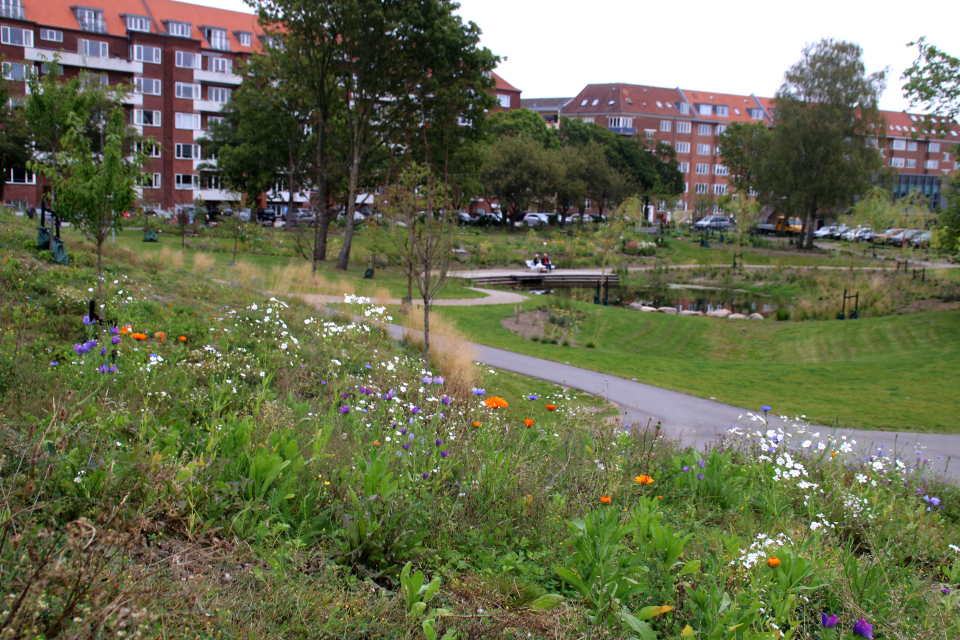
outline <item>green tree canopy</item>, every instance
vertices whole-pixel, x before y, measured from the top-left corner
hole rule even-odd
[[[533,139],[521,137],[503,137],[498,140],[488,149],[481,175],[481,179],[487,199],[499,201],[504,224],[511,224],[517,220],[519,212],[528,208],[532,202],[552,197],[557,183],[559,167],[553,155]]]
[[[546,121],[538,114],[526,108],[491,113],[486,120],[486,128],[494,138],[505,136],[527,138],[537,141],[546,149],[560,149],[560,140],[558,134],[547,126]]]
[[[928,130],[944,133],[948,123],[955,123],[960,115],[960,58],[951,55],[931,44],[923,37],[907,45],[918,47],[918,57],[904,73],[902,79],[906,81],[903,87],[903,95],[909,99],[911,108],[919,106],[925,113]]]

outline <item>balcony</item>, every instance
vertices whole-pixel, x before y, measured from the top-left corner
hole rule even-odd
[[[141,93],[134,91],[128,91],[121,101],[122,104],[141,107],[143,106],[143,96]]]
[[[223,201],[240,202],[240,195],[231,191],[222,189],[214,189],[208,188],[206,189],[194,190],[194,198],[200,197],[205,201]]]
[[[224,84],[236,86],[242,84],[242,77],[236,74],[225,72],[219,72],[203,70],[194,70],[194,82],[203,83]]]
[[[88,56],[77,53],[63,52],[56,52],[32,48],[24,48],[24,58],[31,61],[49,63],[53,61],[55,55],[59,56],[60,65],[125,73],[138,74],[143,74],[143,63],[126,60],[122,58],[112,58],[96,56]]]
[[[633,127],[608,127],[609,130],[617,134],[627,136],[635,135],[637,132],[637,128]]]
[[[102,19],[80,19],[78,21],[82,30],[88,32],[107,34],[107,28],[106,21]]]
[[[209,100],[193,100],[193,110],[197,112],[209,112],[218,113],[222,110],[223,103]]]
[[[26,20],[24,9],[22,5],[18,4],[11,4],[4,2],[0,7],[0,17],[18,20]]]
[[[192,130],[193,136],[193,140],[196,142],[201,140],[206,137],[207,132],[203,129]]]

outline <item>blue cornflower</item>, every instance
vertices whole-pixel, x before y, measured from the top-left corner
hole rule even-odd
[[[821,623],[824,628],[832,628],[836,626],[839,622],[839,617],[835,614],[831,614],[829,615],[825,612],[821,614]]]
[[[686,472],[690,470],[690,468],[688,465],[683,465],[682,470],[682,471]]]
[[[485,389],[475,387],[471,389],[474,395],[479,396],[485,395]]]
[[[864,638],[872,639],[873,626],[863,618],[861,618],[853,623],[853,634],[858,635]]]
[[[446,396],[444,396],[441,400],[442,404],[446,405],[450,405],[452,401],[450,397]]]
[[[345,405],[340,407],[340,413],[342,414],[346,414],[350,412],[350,407]]]
[[[529,394],[528,399],[532,401],[536,401],[538,398],[538,396],[536,395],[530,395]]]

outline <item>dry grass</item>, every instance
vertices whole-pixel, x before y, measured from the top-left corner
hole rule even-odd
[[[206,254],[197,252],[193,254],[193,270],[198,273],[205,273],[209,272],[213,269],[215,262],[214,258]]]
[[[164,267],[165,268],[171,270],[182,270],[184,265],[184,258],[183,254],[170,248],[170,247],[164,244],[159,254],[159,260]]]
[[[453,322],[436,313],[430,313],[430,324],[431,361],[434,367],[439,369],[446,381],[447,388],[453,393],[466,395],[476,383],[479,374],[475,362],[479,355],[475,348],[468,343],[465,335],[457,329]],[[424,314],[422,305],[411,306],[410,312],[402,318],[405,337],[411,344],[423,348],[423,332]]]

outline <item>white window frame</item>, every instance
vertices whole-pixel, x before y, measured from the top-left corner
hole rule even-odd
[[[192,130],[198,130],[201,128],[200,123],[200,114],[191,113],[175,112],[175,129]]]
[[[15,46],[29,47],[33,47],[34,41],[33,37],[34,35],[32,30],[25,29],[7,26],[2,26],[0,29],[0,44]],[[13,42],[11,36],[15,32],[19,32],[21,43]]]
[[[906,140],[899,139],[892,140],[891,149],[894,150],[902,151],[906,150]]]
[[[690,153],[690,142],[676,142],[676,149],[677,153]]]
[[[142,126],[158,127],[162,126],[162,113],[158,110],[152,110],[134,109],[134,124]],[[143,114],[148,113],[152,114],[151,122],[149,123],[144,122]]]
[[[729,174],[728,168],[722,164],[714,164],[714,175],[725,176]]]
[[[40,28],[40,39],[46,41],[63,43],[63,32],[58,30],[44,28]]]
[[[660,123],[660,131],[665,132],[670,132],[672,127],[671,126],[671,121],[669,120],[661,120]]]
[[[716,116],[721,117],[729,117],[729,107],[722,105],[718,105],[714,107],[714,112]]]
[[[162,177],[160,173],[145,173],[144,176],[151,176],[152,178],[148,184],[145,180],[141,186],[144,189],[161,189],[161,181]]]
[[[652,129],[645,129],[645,136],[647,140],[652,140],[655,138],[656,130]]]
[[[712,145],[706,144],[697,144],[697,155],[711,155],[710,150]]]
[[[230,51],[230,44],[227,32],[225,29],[209,28],[206,31],[205,36],[211,48],[220,51]]]
[[[682,162],[678,163],[678,170],[683,174],[687,174],[689,171],[689,163],[687,162]]]
[[[905,158],[890,158],[890,166],[894,168],[905,168]]]
[[[703,116],[713,116],[713,106],[709,104],[700,104],[699,107],[699,114]]]
[[[925,170],[939,170],[939,160],[927,160],[925,163]]]
[[[928,146],[928,151],[931,153],[935,153],[940,152],[940,143],[934,142],[930,142]]]
[[[208,116],[207,122],[207,126],[214,124],[218,124],[224,122],[225,118],[222,116]]]
[[[241,46],[248,47],[252,46],[252,33],[241,32],[236,34],[239,42]]]
[[[713,129],[712,125],[708,124],[698,124],[698,135],[703,136],[711,136],[713,133]]]
[[[85,39],[79,39],[79,52],[83,55],[93,57],[109,57],[109,46],[107,42]]]
[[[594,123],[594,117],[590,116],[588,117],[583,117],[582,120],[583,123]]]
[[[131,16],[127,15],[125,19],[126,28],[130,31],[151,33],[151,22],[149,18],[138,16]]]
[[[765,118],[763,110],[760,108],[753,108],[749,110],[749,117],[753,119],[759,120],[763,120]]]
[[[155,47],[144,45],[134,45],[132,49],[133,51],[133,60],[146,63],[155,64],[161,64],[162,60],[162,51],[160,47]]]
[[[170,21],[166,23],[168,35],[187,38],[192,38],[191,28],[191,24],[177,21]]]
[[[2,76],[5,80],[19,82],[27,80],[29,72],[28,71],[29,67],[22,63],[18,62],[10,62],[4,61],[2,64]],[[19,68],[19,73],[16,77],[13,72],[15,68]]]
[[[30,185],[36,185],[36,174],[24,168],[10,168],[8,177],[7,184]],[[15,172],[23,172],[24,177],[24,181],[15,181]]]
[[[713,184],[713,195],[725,195],[728,190],[728,184]]]
[[[193,100],[197,100],[201,99],[201,86],[197,83],[193,83],[175,82],[175,97],[182,99]]]
[[[691,133],[692,127],[691,122],[687,121],[677,121],[677,133]]]
[[[226,73],[232,73],[232,65],[233,61],[231,59],[222,57],[210,57],[209,68],[211,72]]]
[[[918,151],[918,143],[915,141],[907,141],[907,151],[914,152]]]
[[[175,190],[198,190],[200,186],[199,174],[175,174]],[[183,179],[189,177],[189,181]]]
[[[916,159],[911,158],[907,158],[906,161],[906,168],[911,169],[915,169],[916,167]]]
[[[709,184],[705,183],[695,183],[695,194],[709,194]]]
[[[159,144],[153,144],[149,149],[145,149],[145,144],[142,142],[135,142],[134,146],[136,150],[142,152],[146,157],[153,158],[157,158],[161,157],[161,150]]]
[[[685,115],[689,114],[690,110],[689,105],[685,102],[681,102],[680,104],[679,102],[678,110],[680,114]]]
[[[200,145],[189,143],[175,143],[175,158],[185,160],[196,160],[200,159],[200,151],[201,153]]]
[[[133,80],[135,91],[143,95],[149,95],[158,96],[162,95],[162,81],[159,79],[151,78],[135,77]]]
[[[223,104],[227,103],[230,99],[232,92],[230,89],[222,87],[216,87],[210,86],[208,89],[208,100],[218,103]]]
[[[705,175],[709,174],[709,164],[705,163],[696,163],[696,175]]]
[[[176,51],[175,60],[175,66],[179,68],[195,69],[200,69],[201,59],[201,54],[192,52]],[[187,56],[190,56],[191,62],[189,67],[185,62]]]
[[[716,128],[715,132],[717,136],[718,136],[724,133],[727,129],[727,125],[717,125]]]

